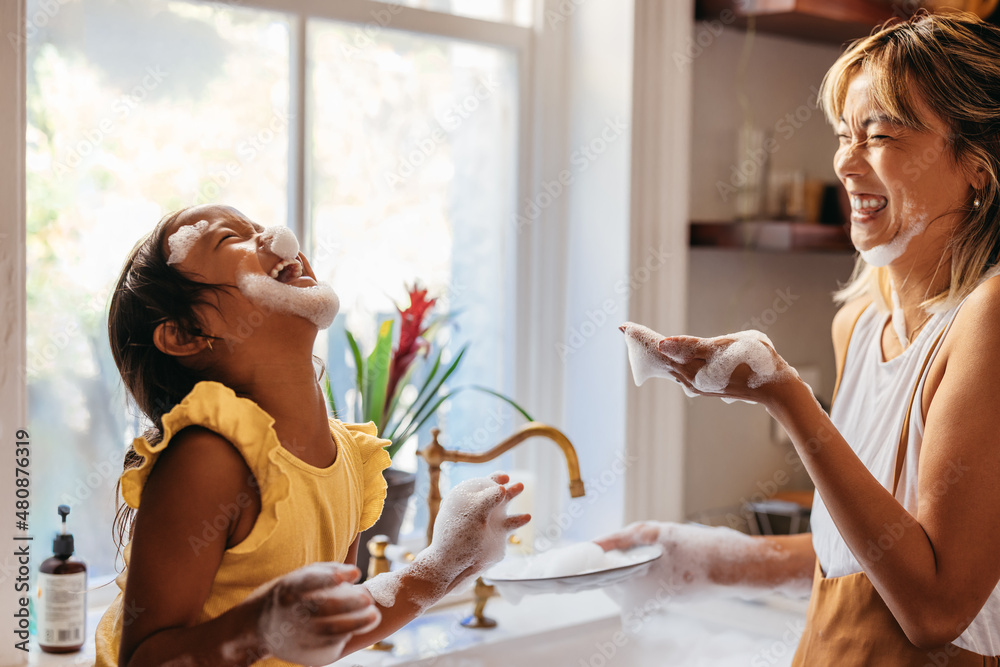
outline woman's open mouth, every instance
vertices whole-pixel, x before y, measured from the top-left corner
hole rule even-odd
[[[281,260],[270,272],[270,277],[282,283],[287,284],[295,280],[303,275],[303,271],[301,263],[297,260]]]
[[[852,214],[856,217],[862,218],[872,216],[876,214],[887,206],[888,202],[887,198],[881,195],[867,194],[852,194],[850,198]]]

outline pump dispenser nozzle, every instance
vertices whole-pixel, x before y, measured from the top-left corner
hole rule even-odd
[[[66,519],[70,512],[70,507],[66,505],[58,505],[58,512],[62,520],[60,533],[55,539],[53,543],[53,552],[57,558],[67,558],[74,554],[74,540],[73,535],[67,532],[67,526]]]

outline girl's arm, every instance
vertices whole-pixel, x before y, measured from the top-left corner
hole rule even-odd
[[[760,401],[785,428],[843,538],[912,643],[919,647],[935,647],[952,641],[966,629],[1000,580],[1000,508],[994,500],[1000,481],[1000,413],[995,398],[1000,392],[1000,329],[994,323],[1000,319],[1000,283],[990,280],[970,297],[959,314],[940,354],[944,371],[925,388],[932,393],[919,461],[919,511],[914,517],[869,472],[815,400],[809,387],[796,378],[767,384],[755,390],[747,387],[748,369],[743,365],[734,373],[725,395]],[[692,379],[712,350],[698,339],[675,338],[660,344],[676,358],[682,347],[692,352],[674,365],[678,380],[693,388]],[[884,445],[895,448],[896,441]]]
[[[238,451],[226,440],[206,429],[190,428],[178,434],[157,461],[142,492],[141,507],[136,516],[123,607],[123,626],[118,665],[154,666],[171,663],[191,667],[248,665],[267,655],[302,657],[304,648],[316,651],[329,662],[337,658],[351,631],[369,628],[378,616],[367,593],[348,584],[357,579],[357,568],[333,563],[316,564],[284,576],[214,620],[197,622],[226,549],[247,535],[256,517],[244,515],[244,508],[260,506],[253,477]]]
[[[530,518],[527,514],[508,516],[505,511],[509,501],[521,493],[524,487],[519,483],[508,486],[509,477],[502,473],[496,473],[489,478],[471,479],[457,486],[442,501],[431,544],[417,555],[414,561],[402,569],[377,576],[363,585],[370,590],[381,613],[382,621],[372,632],[355,634],[347,644],[346,653],[358,650],[388,636],[422,613],[427,608],[455,588],[503,558],[508,533],[526,524]]]

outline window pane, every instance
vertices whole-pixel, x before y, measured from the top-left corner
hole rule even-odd
[[[374,343],[376,323],[395,316],[394,304],[407,305],[404,285],[419,279],[449,312],[458,313],[447,350],[455,355],[464,343],[471,343],[459,370],[447,383],[451,389],[472,383],[509,392],[513,309],[511,300],[517,132],[517,80],[515,55],[501,49],[386,30],[362,52],[351,51],[353,27],[329,22],[312,22],[309,31],[311,211],[317,271],[334,285],[342,300],[342,313],[326,339],[327,365],[340,406],[345,406],[346,389],[354,385],[353,362],[347,362],[344,326],[357,335],[366,353]],[[445,446],[473,450],[486,449],[514,430],[520,422],[494,397],[469,391],[458,396],[440,412]],[[492,467],[459,466],[450,480],[486,474],[500,465]],[[413,443],[395,458],[396,467],[416,469]],[[422,500],[416,526],[427,509]],[[355,416],[342,410],[341,417],[350,421]],[[418,496],[427,487],[418,483]]]
[[[400,5],[498,22],[512,23],[523,26],[528,26],[532,25],[533,0],[381,0],[391,5]],[[382,23],[375,17],[376,22]]]
[[[74,509],[70,518],[78,553],[89,561],[92,575],[112,574],[115,551],[110,530],[114,513],[114,491],[125,447],[142,426],[125,407],[123,386],[111,357],[106,334],[108,296],[130,247],[168,211],[195,203],[226,201],[267,225],[286,221],[287,123],[289,28],[283,15],[211,5],[176,2],[111,3],[106,0],[83,0],[67,4],[29,41],[27,159],[28,187],[28,370],[29,418],[34,441],[46,444],[35,451],[35,497],[45,500],[33,508],[32,522],[44,544],[57,525],[56,503],[67,503]],[[29,16],[39,10],[40,1],[30,1]]]

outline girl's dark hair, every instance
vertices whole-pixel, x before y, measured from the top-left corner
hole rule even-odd
[[[193,336],[206,336],[194,308],[198,305],[217,307],[210,296],[224,286],[202,283],[190,279],[168,264],[164,249],[166,232],[186,208],[163,217],[151,232],[135,246],[125,263],[110,302],[108,333],[113,357],[129,395],[137,407],[152,424],[143,435],[151,445],[162,440],[162,417],[184,398],[202,378],[198,373],[180,363],[177,358],[162,352],[154,345],[153,334],[159,324],[172,321],[183,332]],[[117,510],[112,533],[120,551],[130,535],[134,511],[120,500],[120,481],[116,489]],[[123,470],[140,466],[144,459],[130,446],[125,455]]]

